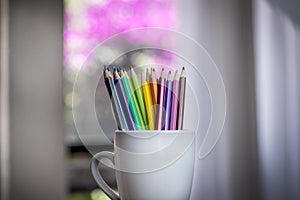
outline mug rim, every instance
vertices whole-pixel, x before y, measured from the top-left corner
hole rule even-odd
[[[195,131],[191,129],[184,129],[182,130],[116,130],[115,133],[115,137],[117,137],[117,135],[126,135],[130,137],[142,140],[145,139],[149,139],[153,137],[160,136],[164,136],[162,135],[168,136],[192,134],[194,135],[194,140],[196,136],[196,135]]]
[[[194,133],[195,131],[196,130],[188,129],[185,129],[181,130],[115,130],[115,133],[118,134],[132,133],[131,134],[137,133],[141,134],[146,133],[144,134],[153,133],[155,132],[156,133],[173,134],[177,134],[181,133],[179,134],[186,133]]]

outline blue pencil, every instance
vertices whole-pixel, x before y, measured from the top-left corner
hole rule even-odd
[[[113,98],[111,85],[110,82],[112,82],[108,79],[110,79],[108,75],[109,68],[104,67],[104,73],[103,71],[104,77],[104,79],[107,90],[112,104],[113,113],[117,124],[118,129],[120,130],[122,129],[121,126],[120,118],[119,118],[115,101],[115,98]]]
[[[171,116],[170,118],[171,112],[172,96],[172,82],[171,71],[169,71],[168,77],[166,83],[166,89],[165,96],[166,94],[165,101],[165,123],[163,129],[164,130],[170,130],[170,122]]]
[[[120,76],[117,69],[115,69],[114,72],[114,77],[116,88],[117,94],[120,100],[121,106],[122,106],[125,117],[125,120],[127,123],[129,130],[136,130],[136,128],[131,111],[130,110],[128,101],[123,84]]]
[[[106,71],[107,74],[106,75],[108,79],[110,87],[112,91],[112,103],[116,105],[113,105],[116,109],[115,117],[117,122],[119,121],[120,124],[118,124],[119,129],[123,129],[128,130],[128,125],[126,119],[125,121],[125,116],[121,102],[119,96],[117,95],[117,91],[112,74],[110,71]]]

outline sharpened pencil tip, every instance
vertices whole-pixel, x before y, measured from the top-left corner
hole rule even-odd
[[[162,78],[166,77],[164,75],[164,68],[162,68],[160,77]]]
[[[185,77],[185,68],[183,66],[181,73],[180,77],[181,75],[181,77]]]
[[[116,79],[120,79],[120,76],[118,71],[116,69],[114,72],[114,78]]]
[[[124,73],[122,69],[120,72],[120,77],[122,78],[124,75]]]
[[[172,80],[172,74],[171,69],[168,74],[168,77],[167,78],[169,81]]]

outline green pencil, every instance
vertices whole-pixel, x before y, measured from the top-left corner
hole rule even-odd
[[[133,90],[130,82],[128,79],[128,75],[124,73],[126,73],[126,71],[121,70],[120,73],[122,82],[124,86],[125,91],[127,96],[129,105],[134,119],[134,121],[136,125],[137,130],[142,130],[144,129],[144,125],[141,113],[140,113],[137,101],[134,94],[133,95]]]
[[[134,93],[137,99],[138,103],[143,119],[144,124],[148,124],[148,122],[146,110],[145,105],[141,88],[139,84],[138,78],[132,67],[130,67],[130,79],[132,83]]]

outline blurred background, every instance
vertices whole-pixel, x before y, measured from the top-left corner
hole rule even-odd
[[[216,146],[209,156],[202,160],[196,159],[195,170],[191,199],[218,199],[222,200],[243,199],[264,199],[268,200],[287,199],[300,199],[300,103],[300,60],[299,56],[300,46],[300,2],[295,0],[226,0],[172,0],[168,1],[158,0],[38,0],[1,0],[1,22],[0,121],[1,135],[0,140],[1,200],[16,199],[89,199],[94,200],[107,198],[93,181],[89,169],[90,154],[86,148],[96,151],[113,150],[112,145],[106,143],[100,144],[94,141],[97,136],[86,134],[88,147],[84,146],[77,135],[72,115],[72,95],[76,96],[72,90],[76,74],[91,51],[96,45],[115,34],[136,28],[157,27],[179,31],[192,38],[204,47],[218,66],[225,85],[227,97],[227,115],[222,135]],[[168,64],[172,57],[167,54],[151,55],[141,53],[130,55],[123,63],[139,64],[148,61]],[[107,118],[107,130],[113,130],[115,125],[109,108],[99,111],[99,116],[103,112]],[[111,186],[116,187],[114,172],[102,166],[105,171],[104,176]],[[96,96],[96,103],[101,104],[102,97],[108,94],[99,92]],[[129,45],[137,41],[128,38],[123,38]],[[109,45],[104,53],[108,53],[113,50]],[[163,42],[164,34],[156,41]],[[197,139],[198,148],[201,142]]]

